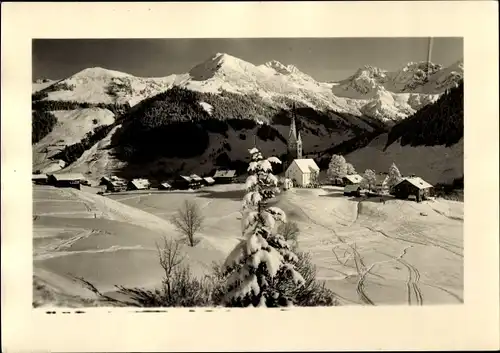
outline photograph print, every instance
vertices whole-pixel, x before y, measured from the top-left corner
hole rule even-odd
[[[353,306],[462,304],[464,288],[464,196],[463,38],[457,37],[382,38],[34,39],[32,45],[33,308],[129,307],[266,307]]]

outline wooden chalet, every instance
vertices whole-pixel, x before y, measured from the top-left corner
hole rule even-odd
[[[401,199],[407,199],[411,194],[415,197],[417,202],[424,200],[432,193],[433,186],[424,180],[419,177],[409,177],[404,179],[394,186],[393,191],[394,196]]]
[[[361,196],[361,186],[358,184],[349,184],[344,187],[344,195],[347,196],[357,196],[357,197]]]
[[[161,182],[158,187],[159,190],[170,190],[172,189],[172,185],[167,182]]]
[[[236,177],[236,170],[217,170],[214,175],[213,178],[217,184],[229,184],[234,182]]]
[[[33,184],[39,185],[43,185],[47,184],[48,180],[48,176],[45,174],[32,174],[32,180]]]
[[[140,178],[136,179],[130,180],[127,186],[127,190],[146,190],[150,188],[150,184],[149,180]]]
[[[344,186],[349,185],[354,185],[362,183],[363,177],[358,174],[354,174],[352,175],[347,175],[342,178],[342,183]]]
[[[127,182],[125,179],[119,178],[115,176],[105,176],[101,178],[99,186],[104,186],[108,192],[118,192],[127,190]]]
[[[176,177],[173,184],[174,184],[175,189],[186,190],[190,188],[191,180],[189,176],[180,175]]]
[[[63,187],[61,188],[67,187],[74,188],[80,190],[82,182],[85,181],[85,177],[80,173],[59,173],[57,174],[52,174],[48,176],[48,184],[52,185],[56,187]]]
[[[189,177],[191,181],[190,184],[190,188],[195,189],[199,188],[203,186],[203,178],[195,174],[193,174],[189,176]]]
[[[215,184],[215,180],[211,177],[204,177],[203,180],[203,185],[206,186],[210,186],[214,184]]]

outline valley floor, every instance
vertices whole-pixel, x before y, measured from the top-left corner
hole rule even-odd
[[[212,262],[222,262],[239,240],[241,215],[239,211],[244,193],[242,184],[216,186],[195,191],[138,192],[112,195],[105,197],[77,190],[35,186],[33,199],[34,239],[34,306],[95,306],[94,295],[71,277],[83,277],[108,295],[115,291],[114,285],[137,286],[152,288],[161,284],[162,270],[158,263],[155,243],[163,236],[178,237],[168,219],[186,199],[195,200],[203,210],[207,225],[200,234],[200,243],[193,248],[185,247],[186,260],[198,276],[208,272]],[[391,304],[421,305],[432,304],[454,304],[463,302],[463,203],[439,199],[418,204],[411,201],[388,199],[383,204],[380,199],[346,198],[339,187],[325,187],[321,189],[292,189],[279,195],[273,202],[284,210],[290,220],[297,222],[300,228],[299,243],[301,250],[310,252],[318,271],[318,279],[323,281],[335,292],[342,305],[354,304],[380,305]]]

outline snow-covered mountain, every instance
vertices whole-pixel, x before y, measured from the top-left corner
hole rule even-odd
[[[194,67],[186,73],[154,78],[137,77],[127,73],[96,67],[83,70],[65,79],[57,81],[44,80],[33,84],[34,99],[47,101],[68,102],[72,106],[61,108],[51,106],[48,110],[73,109],[51,112],[57,119],[57,124],[48,135],[33,146],[34,168],[46,171],[56,170],[65,167],[65,162],[51,158],[71,144],[76,143],[101,125],[106,126],[113,122],[113,127],[103,140],[88,150],[75,162],[66,168],[99,175],[109,170],[111,165],[119,166],[123,165],[114,156],[112,139],[115,133],[122,130],[111,111],[113,107],[94,106],[98,103],[140,106],[148,98],[153,98],[148,109],[149,118],[156,119],[155,114],[166,114],[162,101],[154,102],[154,97],[175,87],[185,89],[205,95],[203,99],[197,98],[196,104],[212,119],[259,119],[275,115],[282,109],[288,110],[292,101],[311,111],[304,111],[303,129],[304,150],[312,153],[335,145],[360,133],[372,131],[377,124],[398,121],[412,115],[419,109],[437,100],[443,92],[452,87],[463,78],[463,65],[461,61],[447,68],[435,64],[419,63],[410,63],[400,70],[392,72],[368,66],[358,70],[348,79],[335,83],[319,82],[292,65],[286,65],[277,61],[270,61],[261,65],[255,65],[225,53],[217,53]],[[253,128],[230,128],[224,133],[210,131],[206,137],[209,144],[204,153],[190,161],[180,158],[177,164],[209,171],[214,165],[214,160],[224,153],[233,161],[245,157],[246,149],[238,147],[251,143],[257,130]],[[281,139],[264,140],[259,141],[270,149],[266,153],[283,153],[286,149],[285,142]],[[287,136],[288,122],[282,120],[279,124],[273,124],[272,129],[282,136]],[[195,109],[184,106],[167,114],[181,114],[184,108],[195,114],[201,114]],[[255,97],[245,101],[227,96],[228,92],[236,96]],[[92,104],[84,107],[74,106],[72,102]],[[236,110],[231,108],[231,104],[240,105]],[[261,105],[260,109],[254,109],[252,105]],[[335,120],[332,126],[329,119]],[[105,159],[106,163],[97,162]]]
[[[227,54],[218,53],[196,66],[187,73],[170,75],[166,77],[152,78],[137,77],[126,73],[96,67],[83,70],[68,78],[57,82],[43,89],[47,94],[46,100],[58,100],[97,103],[114,103],[135,105],[142,100],[167,90],[174,86],[178,86],[201,92],[219,93],[223,90],[240,94],[256,94],[268,102],[278,102],[282,96],[300,102],[315,109],[329,109],[342,113],[362,115],[387,121],[399,120],[413,113],[425,105],[436,100],[442,92],[454,86],[463,76],[463,65],[461,61],[447,68],[443,68],[439,65],[425,62],[417,63],[410,63],[396,72],[392,72],[368,66],[359,69],[348,79],[335,83],[318,82],[292,65],[286,65],[274,60],[258,66]]]
[[[366,66],[357,70],[352,76],[339,82],[332,84],[332,91],[336,96],[355,99],[365,102],[360,110],[364,115],[384,120],[400,120],[414,113],[425,105],[436,101],[443,92],[456,86],[463,78],[463,61],[461,60],[446,68],[430,62],[411,62],[400,69],[392,72],[371,66]]]
[[[169,89],[175,84],[180,84],[186,75],[171,75],[166,77],[156,78],[144,78],[138,77],[122,72],[96,67],[85,69],[67,78],[57,82],[40,91],[48,93],[45,100],[64,101],[70,101],[92,103],[101,103],[110,104],[114,103],[135,105],[140,101]]]

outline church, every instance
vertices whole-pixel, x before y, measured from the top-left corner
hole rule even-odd
[[[288,139],[287,146],[287,154],[285,168],[285,177],[291,180],[295,186],[303,187],[317,183],[319,173],[320,169],[314,161],[313,159],[306,159],[302,158],[302,141],[300,132],[297,133],[297,130],[295,120],[295,113],[292,117]]]

